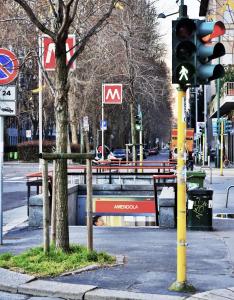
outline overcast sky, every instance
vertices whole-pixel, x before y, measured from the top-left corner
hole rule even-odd
[[[177,18],[178,16],[179,15],[175,15],[162,19],[158,19],[160,26],[160,31],[159,31],[162,36],[162,41],[166,44],[167,52],[167,57],[168,63],[170,63],[171,57],[171,22],[172,20]],[[178,8],[178,4],[176,4],[176,0],[158,0],[155,5],[157,10],[158,14],[162,12],[166,15],[172,13],[177,12],[179,7]],[[184,0],[186,6],[187,4],[188,8],[188,16],[191,18],[199,18],[199,4],[198,0]]]

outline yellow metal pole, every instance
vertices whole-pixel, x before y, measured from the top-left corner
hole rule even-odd
[[[177,166],[177,223],[177,282],[183,284],[186,282],[186,185],[185,162],[185,139],[186,137],[185,132],[185,128],[186,124],[185,124],[183,112],[185,93],[181,88],[178,92],[178,136],[177,147],[178,151]]]
[[[223,176],[223,150],[224,134],[224,119],[221,119],[221,124],[220,122],[221,127],[221,131],[220,133],[221,137],[220,141],[221,139],[220,148],[221,146],[220,155],[220,176]]]
[[[185,93],[184,89],[178,88],[178,105],[177,136],[178,134],[177,145],[178,152],[177,159],[177,280],[173,283],[169,289],[175,291],[194,291],[193,287],[187,283],[186,268],[187,270],[186,251],[186,194],[186,154],[185,150],[186,130],[186,126],[184,109]]]

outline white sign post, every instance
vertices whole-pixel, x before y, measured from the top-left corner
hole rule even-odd
[[[16,97],[15,86],[10,86],[8,85],[17,78],[19,70],[19,62],[17,58],[14,53],[8,50],[9,49],[0,48],[0,67],[1,71],[0,76],[0,244],[4,243],[3,242],[3,211],[2,206],[3,184],[3,172],[4,150],[4,116],[15,116],[15,105]]]
[[[105,121],[104,118],[104,104],[122,104],[122,84],[116,84],[112,83],[110,84],[103,84],[102,87],[102,119],[101,124],[102,124],[101,128],[102,132],[102,160],[104,160],[104,146],[105,148],[104,141],[104,126],[103,126]]]
[[[3,213],[2,206],[3,184],[3,165],[4,159],[3,161],[4,153],[4,116],[14,116],[16,113],[16,87],[14,86],[0,85],[0,244],[4,243],[3,242]]]

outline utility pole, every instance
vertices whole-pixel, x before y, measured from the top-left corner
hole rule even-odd
[[[42,143],[43,137],[43,123],[42,119],[43,115],[42,111],[43,107],[43,102],[42,93],[43,86],[42,67],[42,38],[43,37],[39,36],[39,72],[38,76],[39,82],[39,93],[38,97],[39,105],[38,109],[39,111],[39,120],[38,124],[39,136],[39,153],[42,153],[43,151],[43,141]],[[42,159],[39,159],[39,170],[42,170]]]

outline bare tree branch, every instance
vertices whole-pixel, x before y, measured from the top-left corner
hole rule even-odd
[[[69,70],[71,66],[75,60],[84,49],[86,45],[90,39],[97,31],[110,16],[112,13],[112,12],[115,7],[116,0],[112,0],[111,3],[110,7],[107,13],[103,15],[101,19],[99,19],[97,23],[90,29],[83,39],[79,42],[79,46],[78,48],[72,56],[67,66]]]
[[[31,8],[27,3],[25,0],[13,0],[16,2],[24,9],[30,19],[32,23],[38,27],[42,32],[48,35],[54,40],[55,40],[56,36],[53,32],[44,26],[38,19],[35,15]]]

